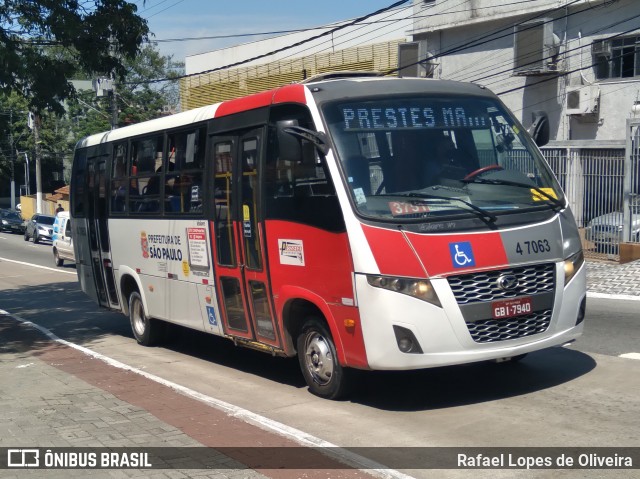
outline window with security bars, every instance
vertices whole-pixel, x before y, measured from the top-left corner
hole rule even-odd
[[[627,78],[640,76],[640,36],[630,36],[616,39],[594,42],[592,49],[592,54],[594,58],[595,73],[597,79],[608,79]]]

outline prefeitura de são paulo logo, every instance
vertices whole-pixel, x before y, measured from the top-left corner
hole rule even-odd
[[[142,254],[144,258],[148,258],[149,256],[148,242],[147,235],[145,231],[142,231],[140,234],[141,244]]]

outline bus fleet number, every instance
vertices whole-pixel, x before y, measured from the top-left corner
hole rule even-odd
[[[534,240],[521,242],[517,242],[516,248],[516,252],[520,255],[526,254],[527,255],[535,254],[539,254],[552,251],[548,239],[541,239],[539,240]]]

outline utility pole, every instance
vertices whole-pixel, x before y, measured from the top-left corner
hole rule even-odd
[[[114,80],[112,78],[112,88],[110,93],[112,113],[111,128],[113,130],[118,128],[118,109],[116,91],[116,85]]]
[[[118,110],[116,92],[115,82],[112,78],[102,77],[93,80],[92,84],[97,97],[104,97],[106,96],[110,98],[111,106],[111,129],[113,130],[118,127]]]
[[[38,113],[33,113],[33,131],[35,148],[34,155],[35,153],[36,173],[36,213],[43,213],[42,202],[42,187],[41,164],[41,151],[39,137],[40,117]]]
[[[10,156],[11,178],[10,191],[11,205],[11,209],[15,210],[16,206],[15,189],[15,163],[14,146],[12,130],[13,122],[13,110],[10,110],[9,136],[10,147],[10,151],[9,156]]]

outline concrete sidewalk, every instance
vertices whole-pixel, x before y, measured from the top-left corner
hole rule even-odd
[[[640,260],[622,264],[610,262],[587,261],[587,287],[588,293],[599,295],[623,296],[640,299]]]
[[[3,385],[0,391],[0,448],[127,448],[142,451],[148,448],[173,448],[177,451],[205,451],[197,454],[177,454],[175,459],[164,459],[160,468],[146,469],[0,469],[2,479],[25,477],[69,478],[73,477],[124,478],[128,477],[171,478],[260,479],[264,478],[289,479],[301,477],[301,470],[268,468],[253,470],[250,465],[270,463],[268,457],[260,456],[262,447],[273,457],[274,448],[292,448],[299,457],[300,445],[290,439],[246,422],[134,372],[119,368],[49,338],[40,331],[9,316],[0,314],[0,377]],[[306,447],[320,464],[319,469],[302,471],[305,478],[363,478],[374,476],[357,469],[352,469]],[[0,457],[0,467],[7,466],[8,457]]]

